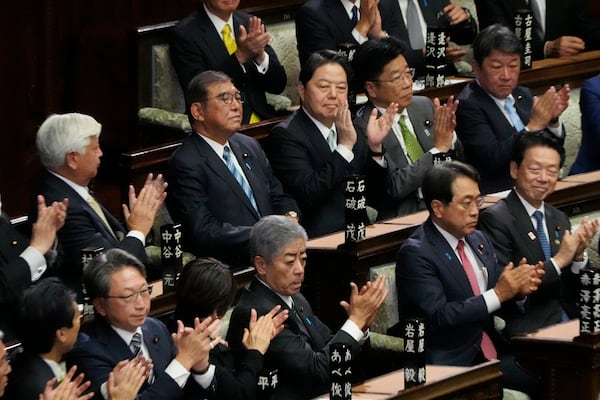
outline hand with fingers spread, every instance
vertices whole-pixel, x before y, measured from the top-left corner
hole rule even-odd
[[[388,107],[381,117],[377,118],[378,110],[374,107],[369,118],[366,131],[369,148],[374,152],[382,152],[382,144],[385,137],[386,137],[393,125],[395,116],[398,111],[399,107],[398,103],[391,102]]]
[[[433,129],[434,137],[434,147],[442,152],[446,152],[452,149],[454,137],[454,130],[456,126],[456,115],[455,115],[459,102],[460,101],[454,99],[454,96],[450,96],[446,104],[441,105],[438,98],[434,98],[434,116],[435,120]]]
[[[61,202],[53,202],[50,206],[46,206],[44,196],[38,194],[37,199],[37,204],[38,214],[37,221],[33,224],[30,245],[38,250],[42,254],[44,254],[53,247],[56,239],[56,233],[64,224],[66,217],[66,213],[68,205],[68,199],[65,199]]]
[[[86,400],[91,399],[94,395],[94,393],[82,394],[87,390],[91,383],[90,381],[83,382],[84,376],[83,372],[75,378],[74,377],[77,367],[73,366],[67,373],[64,379],[60,384],[56,385],[57,380],[54,378],[48,381],[45,388],[44,393],[39,395],[39,400]]]
[[[527,129],[530,131],[539,131],[546,128],[549,124],[554,115],[556,102],[557,102],[557,92],[554,86],[551,86],[544,94],[541,98],[535,96],[531,113],[530,121],[527,125]]]
[[[237,47],[236,56],[241,65],[253,59],[258,64],[264,61],[265,53],[265,48],[269,43],[271,38],[270,34],[266,32],[265,27],[260,18],[253,16],[248,19],[248,29],[242,25],[240,25],[239,35],[237,39]]]
[[[350,110],[349,110],[347,101],[344,101],[338,108],[335,119],[335,125],[338,138],[338,144],[343,145],[351,151],[356,143],[357,139],[356,131],[352,122]]]
[[[348,319],[355,323],[359,328],[363,330],[370,327],[377,315],[379,308],[387,295],[387,290],[385,278],[380,276],[373,282],[368,281],[359,291],[355,283],[351,282],[351,293],[349,302],[341,301],[340,304],[345,310],[348,315]]]
[[[110,372],[107,384],[107,388],[109,395],[109,400],[131,400],[135,399],[141,387],[148,377],[149,370],[147,364],[140,355],[132,360],[123,360]]]
[[[153,174],[149,174],[143,187],[136,197],[134,186],[129,186],[129,207],[123,203],[122,207],[126,222],[130,230],[135,230],[147,235],[152,227],[157,212],[163,203],[166,196],[167,183],[163,181],[161,173],[154,180]]]

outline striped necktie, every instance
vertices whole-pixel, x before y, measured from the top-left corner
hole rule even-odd
[[[536,233],[544,254],[546,260],[551,259],[551,254],[550,245],[546,233],[544,229],[543,220],[544,216],[542,212],[537,210],[532,214],[536,221]]]
[[[128,346],[133,355],[136,356],[140,354],[141,350],[142,342],[142,338],[140,332],[135,332]]]
[[[259,215],[260,215],[253,193],[251,188],[249,184],[246,180],[242,173],[236,166],[232,159],[231,155],[231,151],[229,146],[225,145],[223,152],[223,157],[229,170],[230,170],[236,180],[237,181],[248,198],[253,207]]]

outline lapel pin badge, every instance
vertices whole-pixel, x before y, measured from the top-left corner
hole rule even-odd
[[[447,260],[451,260],[452,259],[451,255],[447,252],[446,251],[445,256],[449,259]]]
[[[528,232],[528,236],[531,240],[535,240],[536,239],[536,235],[532,232],[530,232],[532,231]]]
[[[478,246],[478,250],[481,256],[482,255],[483,255],[484,246],[483,244],[479,244]]]

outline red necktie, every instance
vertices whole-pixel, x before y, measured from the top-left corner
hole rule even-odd
[[[464,240],[459,240],[457,247],[457,249],[461,262],[469,281],[471,287],[475,295],[480,295],[480,290],[475,273],[474,269],[471,263],[465,253],[464,248]],[[483,353],[486,358],[490,360],[497,359],[497,353],[495,348],[488,334],[484,330],[482,334],[481,347]]]

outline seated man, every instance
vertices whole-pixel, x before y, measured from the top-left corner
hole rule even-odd
[[[578,153],[576,159],[571,167],[569,175],[594,171],[600,169],[600,157],[597,156],[595,149],[600,148],[600,74],[584,81],[582,85],[580,95],[581,125],[581,140]]]
[[[150,362],[147,380],[136,399],[173,399],[182,397],[185,389],[190,396],[209,395],[215,391],[214,369],[209,369],[208,356],[209,349],[221,340],[216,333],[218,327],[210,317],[200,323],[196,320],[193,328],[184,326],[179,321],[177,332],[171,336],[163,323],[148,316],[152,287],[147,284],[144,265],[133,256],[120,249],[112,249],[95,257],[83,270],[84,285],[93,302],[97,314],[93,321],[82,330],[77,339],[75,347],[66,359],[68,364],[77,365],[91,382],[91,389],[95,394],[95,399],[108,399],[109,375],[117,375],[116,381],[120,382],[123,378],[115,367],[123,360],[129,360],[141,355]]]
[[[396,0],[308,0],[297,11],[295,20],[296,24],[296,35],[300,64],[304,65],[312,53],[325,49],[337,51],[339,46],[343,44],[348,44],[356,46],[370,39],[383,37],[390,35],[408,42],[408,32],[402,21],[401,11]],[[409,63],[419,70],[424,70],[424,54],[422,48],[406,52]]]
[[[53,249],[56,243],[56,233],[63,225],[65,220],[68,201],[54,202],[50,206],[46,206],[43,196],[37,196],[37,220],[32,227],[31,240],[29,240],[13,227],[7,216],[0,212],[0,330],[5,331],[5,339],[10,340],[15,339],[15,313],[17,301],[23,290],[33,282],[37,281],[48,268],[48,262],[53,263],[56,253]]]
[[[222,71],[231,77],[234,84],[245,98],[245,104],[242,121],[243,124],[256,122],[273,116],[274,110],[266,103],[265,92],[277,94],[282,92],[286,84],[286,73],[272,48],[268,45],[270,37],[260,19],[241,11],[237,11],[240,1],[204,0],[196,12],[178,22],[174,29],[170,42],[170,53],[172,62],[184,92],[186,91],[189,83],[198,73],[208,70]]]
[[[481,175],[481,192],[486,194],[510,189],[514,184],[509,172],[510,159],[515,138],[524,130],[533,131],[548,129],[563,143],[565,138],[564,128],[559,121],[559,117],[568,105],[570,90],[568,85],[564,85],[560,90],[550,87],[541,98],[535,100],[530,90],[518,85],[521,61],[521,45],[514,33],[507,28],[499,25],[492,25],[481,31],[473,42],[474,70],[477,79],[468,83],[458,96],[459,104],[456,114],[458,136],[465,148],[466,161],[473,165]]]
[[[173,220],[182,224],[184,249],[198,256],[216,257],[234,267],[249,265],[248,240],[250,229],[263,215],[286,214],[298,218],[299,209],[294,199],[284,193],[281,184],[274,176],[268,161],[259,143],[254,139],[238,132],[241,126],[243,97],[228,76],[221,72],[205,71],[191,81],[186,94],[189,120],[194,131],[185,138],[182,144],[170,158],[168,168],[168,178],[171,182],[167,205]]]
[[[455,111],[458,104],[451,95],[448,103],[442,107],[437,97],[433,102],[426,96],[413,96],[411,71],[403,55],[403,45],[397,39],[390,37],[381,39],[373,39],[359,46],[352,62],[357,85],[363,87],[369,100],[359,111],[354,123],[358,134],[365,136],[367,123],[374,108],[380,116],[392,101],[399,105],[392,128],[383,141],[384,155],[389,171],[388,195],[392,198],[387,202],[389,210],[379,210],[379,218],[388,218],[411,213],[425,209],[420,188],[424,175],[434,164],[448,159],[464,157],[461,144],[457,141],[455,132]]]
[[[507,26],[513,31],[515,27],[514,12],[520,9],[531,9],[533,13],[534,24],[533,41],[533,59],[542,59],[546,57],[559,57],[575,55],[584,50],[594,50],[600,48],[600,23],[593,20],[587,6],[586,1],[560,0],[545,1],[541,0],[507,0],[503,1],[491,0],[475,0],[479,23],[482,29],[493,24],[501,24]]]
[[[302,212],[302,223],[310,238],[344,229],[345,208],[344,204],[345,176],[349,174],[366,174],[367,205],[377,209],[385,207],[382,200],[385,190],[387,171],[381,143],[391,127],[397,107],[395,103],[389,104],[389,112],[385,112],[382,118],[376,119],[377,110],[373,110],[367,123],[366,134],[358,135],[352,124],[348,103],[348,79],[350,68],[344,57],[330,50],[324,50],[313,54],[303,66],[299,77],[298,92],[303,106],[284,121],[273,128],[266,144],[266,149],[276,174],[283,184],[285,190],[297,200]]]
[[[404,316],[423,317],[427,325],[426,338],[427,362],[433,364],[471,366],[490,359],[500,358],[505,381],[505,386],[530,393],[535,392],[536,383],[531,381],[514,363],[514,359],[508,352],[508,342],[495,330],[493,316],[503,303],[519,299],[536,290],[540,282],[539,275],[544,275],[540,265],[527,265],[522,259],[517,267],[511,262],[502,269],[497,262],[492,243],[476,227],[480,207],[483,201],[478,186],[478,173],[470,166],[454,160],[433,166],[426,175],[422,185],[423,194],[430,216],[402,245],[397,254],[396,274],[399,308]]]
[[[67,371],[64,357],[74,346],[80,327],[80,314],[76,300],[76,294],[67,287],[57,278],[47,278],[26,289],[22,296],[18,307],[19,325],[19,335],[24,351],[16,356],[12,363],[12,371],[9,376],[10,383],[6,391],[5,399],[26,400],[38,400],[42,394],[44,399],[58,398],[63,399],[90,399],[93,393],[80,396],[90,385],[89,381],[83,382],[84,375],[80,374],[74,379],[76,366]],[[139,359],[117,367],[120,369],[125,368],[138,373],[132,376],[132,380],[118,384],[118,391],[113,391],[114,399],[126,399],[130,397],[120,397],[116,395],[136,394],[144,381],[145,364]],[[70,393],[73,397],[65,396]]]
[[[503,317],[506,321],[505,333],[509,336],[527,333],[564,320],[568,317],[578,318],[577,306],[579,281],[578,273],[587,263],[587,255],[585,251],[598,228],[598,220],[590,221],[585,217],[577,230],[572,233],[569,217],[543,200],[554,191],[564,156],[564,150],[551,134],[542,131],[521,134],[516,140],[509,171],[517,183],[509,195],[484,211],[479,221],[480,227],[492,241],[500,264],[517,263],[524,257],[529,263],[543,262],[545,273],[538,291],[529,295],[524,305],[524,310],[507,310]]]
[[[160,175],[154,183],[150,174],[137,199],[132,186],[129,191],[129,207],[122,205],[129,232],[103,207],[99,204],[90,191],[88,186],[97,173],[102,153],[99,142],[101,126],[92,116],[76,113],[62,114],[54,114],[47,118],[37,132],[36,143],[42,164],[46,169],[42,174],[34,193],[43,194],[47,201],[61,201],[65,198],[69,200],[64,227],[58,233],[59,244],[64,253],[61,266],[55,274],[77,293],[81,293],[81,275],[82,263],[81,250],[85,248],[123,248],[145,261],[144,247],[146,236],[152,227],[156,213],[164,200],[166,184],[160,183]],[[32,209],[31,215],[34,219],[37,213]]]
[[[217,398],[226,400],[245,399],[252,399],[256,398],[258,375],[261,371],[263,364],[263,357],[269,346],[271,339],[283,329],[283,323],[287,318],[289,311],[285,310],[275,316],[282,306],[277,305],[267,314],[257,319],[256,311],[252,310],[249,328],[244,331],[242,342],[246,350],[241,362],[236,366],[234,355],[225,343],[219,343],[210,352],[210,363],[215,366],[216,379],[220,383],[217,388]],[[192,325],[195,318],[203,319],[210,316],[214,319],[221,319],[225,315],[233,300],[236,293],[234,288],[233,275],[229,267],[215,259],[204,258],[194,260],[185,266],[177,282],[177,304],[175,312],[175,318],[182,321],[185,325]]]
[[[242,350],[242,338],[253,308],[259,314],[267,313],[277,306],[290,311],[290,316],[280,334],[273,339],[265,355],[265,368],[278,369],[279,383],[273,398],[293,400],[310,398],[328,391],[329,379],[329,346],[333,343],[344,343],[350,346],[354,358],[361,351],[361,346],[368,335],[368,329],[375,319],[377,312],[387,293],[384,277],[380,277],[373,283],[369,282],[359,291],[356,285],[352,282],[350,301],[341,303],[348,314],[348,319],[337,333],[333,334],[313,313],[309,303],[300,292],[306,261],[306,233],[302,227],[281,216],[268,216],[263,218],[253,227],[250,238],[251,254],[257,275],[241,297],[233,312],[227,337],[232,350]]]

